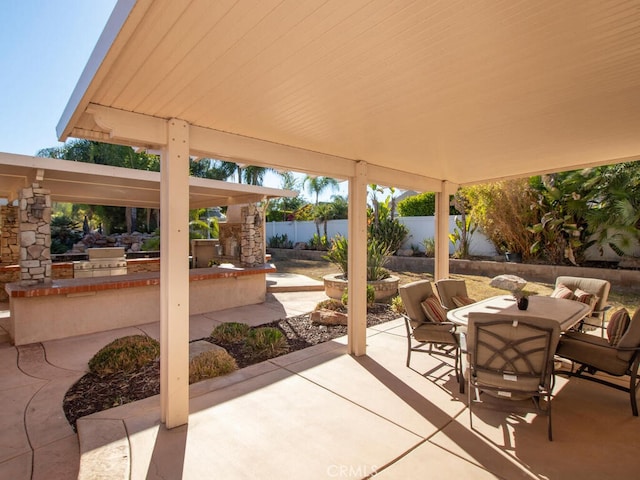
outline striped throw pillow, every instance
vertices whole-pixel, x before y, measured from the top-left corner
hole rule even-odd
[[[631,322],[631,320],[627,310],[622,308],[612,314],[608,323],[607,330],[607,336],[610,345],[616,347],[626,332]]]
[[[577,288],[574,293],[575,297],[574,300],[583,303],[587,304],[592,312],[598,300],[597,296]]]
[[[451,299],[453,303],[456,307],[462,307],[477,302],[473,299],[465,296],[452,296]]]
[[[566,299],[573,300],[574,298],[574,294],[572,290],[570,288],[563,284],[559,284],[554,290],[551,294],[551,297],[556,298]]]
[[[435,295],[431,295],[425,300],[421,304],[422,309],[424,313],[428,320],[434,323],[437,323],[446,321],[446,312],[440,303],[439,299]]]

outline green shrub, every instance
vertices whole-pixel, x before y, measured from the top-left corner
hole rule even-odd
[[[88,364],[91,372],[101,376],[112,373],[129,372],[134,371],[159,357],[160,351],[160,347],[159,342],[145,335],[134,335],[123,337],[115,340],[98,351],[91,359]]]
[[[268,247],[273,248],[285,248],[289,249],[293,248],[293,241],[289,240],[287,234],[280,235],[276,234],[268,239],[267,243]]]
[[[393,297],[391,301],[391,310],[399,314],[406,314],[406,310],[403,303],[402,298],[398,295],[394,297]]]
[[[316,233],[307,243],[307,248],[311,250],[327,251],[329,249],[330,243],[325,235],[320,236]]]
[[[423,245],[425,249],[425,256],[428,257],[435,257],[435,240],[432,236],[423,240]]]
[[[215,327],[211,334],[211,336],[215,342],[228,343],[235,343],[243,341],[247,336],[250,329],[249,325],[238,322],[225,322]]]
[[[245,342],[245,346],[257,357],[269,358],[277,356],[288,351],[288,344],[285,336],[279,329],[270,327],[261,327],[250,330]]]
[[[426,192],[403,199],[399,201],[397,206],[399,214],[404,217],[417,216],[434,216],[435,212],[435,193],[431,192]]]
[[[56,254],[66,253],[68,251],[72,249],[73,245],[83,238],[83,233],[80,224],[69,217],[63,215],[53,216],[50,223],[51,239],[51,253]]]
[[[152,237],[145,240],[144,241],[141,247],[142,252],[143,251],[155,251],[160,250],[160,237],[158,236],[154,236],[156,237]]]
[[[224,350],[211,350],[200,354],[191,360],[189,366],[189,385],[203,380],[228,374],[238,369],[237,363],[233,357]]]

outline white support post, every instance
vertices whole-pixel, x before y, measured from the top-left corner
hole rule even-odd
[[[188,225],[189,195],[189,125],[182,120],[170,119],[167,123],[167,146],[162,150],[161,161],[161,282],[160,288],[161,314],[161,421],[170,429],[188,423],[189,407],[188,363],[189,349],[189,277],[188,256],[189,248]]]
[[[348,235],[348,291],[349,295],[348,302],[348,353],[357,356],[366,355],[366,338],[367,310],[366,295],[367,277],[366,273],[367,261],[367,163],[359,160],[356,165],[354,177],[349,178]]]
[[[449,277],[449,210],[450,205],[449,196],[455,193],[456,186],[448,181],[443,181],[441,191],[436,193],[436,211],[435,226],[436,248],[434,276],[435,280],[443,279]]]

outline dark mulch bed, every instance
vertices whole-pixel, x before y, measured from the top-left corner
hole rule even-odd
[[[70,424],[75,428],[76,420],[80,417],[159,394],[159,359],[132,373],[119,373],[103,376],[87,373],[68,390],[63,401],[63,409]],[[343,336],[347,334],[347,327],[339,325],[331,326],[317,325],[311,322],[310,315],[306,314],[273,322],[262,326],[275,327],[282,331],[287,339],[290,352],[299,350]],[[393,312],[387,304],[376,304],[368,308],[367,326],[374,326],[398,318],[398,314]],[[266,359],[253,356],[240,344],[218,344],[223,347],[235,358],[240,369]],[[209,337],[204,339],[212,341]]]

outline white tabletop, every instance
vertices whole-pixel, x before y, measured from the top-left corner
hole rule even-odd
[[[566,331],[580,321],[589,313],[590,309],[588,305],[577,301],[554,298],[546,296],[530,296],[528,309],[523,311],[518,309],[514,298],[508,294],[489,298],[463,307],[450,310],[447,314],[448,320],[459,325],[467,326],[469,312],[499,313],[517,315],[524,317],[539,317],[557,320],[560,325],[561,331]]]

